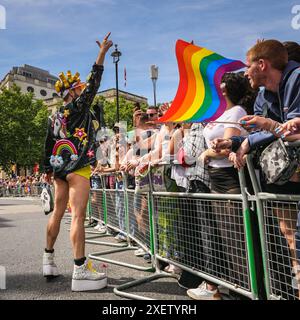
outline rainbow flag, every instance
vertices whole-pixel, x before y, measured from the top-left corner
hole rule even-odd
[[[176,95],[169,110],[163,116],[158,119],[158,122],[206,122],[215,120],[222,115],[226,108],[226,102],[222,94],[220,87],[222,77],[224,73],[237,70],[246,67],[242,61],[228,59],[212,51],[181,40],[177,40],[176,45],[176,55],[178,63],[180,81]]]

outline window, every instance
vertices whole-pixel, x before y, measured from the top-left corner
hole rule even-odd
[[[53,85],[55,85],[56,81],[51,79],[47,79],[47,82]]]
[[[32,74],[28,72],[23,71],[23,76],[30,78],[32,78]]]
[[[47,92],[46,91],[42,89],[41,91],[40,89],[40,94],[45,97],[46,95],[47,97]]]
[[[28,86],[27,89],[27,91],[33,93],[34,92],[34,88],[30,86]]]

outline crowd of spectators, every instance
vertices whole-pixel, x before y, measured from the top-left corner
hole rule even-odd
[[[36,196],[40,194],[42,187],[43,182],[42,180],[42,176],[38,174],[34,174],[36,175],[26,176],[16,176],[12,178],[10,178],[0,179],[0,196]]]
[[[275,40],[261,40],[247,53],[247,69],[245,73],[225,73],[221,82],[221,89],[227,104],[226,110],[217,122],[186,124],[170,123],[160,124],[155,121],[168,110],[170,104],[166,103],[157,108],[149,107],[145,113],[137,104],[133,114],[134,134],[129,138],[121,123],[117,123],[113,129],[114,133],[113,137],[102,136],[101,143],[98,166],[93,170],[93,176],[117,172],[127,173],[129,183],[137,192],[145,190],[145,175],[151,163],[152,168],[161,163],[170,163],[164,166],[164,177],[167,191],[236,194],[241,193],[238,171],[245,165],[245,155],[254,151],[260,151],[278,138],[288,141],[299,140],[300,98],[299,94],[300,78],[300,45],[290,42],[281,43]],[[171,215],[158,211],[158,237],[161,256],[180,260],[180,255],[193,254],[201,249],[187,240],[196,237],[201,238],[203,251],[199,255],[202,261],[196,259],[194,263],[209,266],[216,264],[209,253],[213,250],[220,251],[226,248],[222,261],[230,265],[231,272],[238,274],[241,286],[246,280],[246,268],[243,264],[242,250],[238,245],[243,242],[243,230],[238,230],[240,212],[230,206],[217,214],[213,205],[203,213],[198,208],[190,206],[185,213],[189,212],[189,223],[194,226],[193,235],[184,236],[177,233],[181,222],[186,224],[186,217],[182,217],[180,206]],[[295,239],[297,216],[297,212],[292,212],[287,207],[273,212],[278,222],[278,226],[288,245],[291,265],[294,273],[299,276],[299,245]],[[188,288],[187,294],[194,299],[220,299],[218,286],[211,282],[195,278],[171,264],[164,267],[166,272],[181,273],[182,278],[192,279],[193,286],[183,285]],[[300,194],[300,176],[298,168],[284,186],[265,182],[262,172],[260,178],[263,191],[281,194]],[[135,194],[134,203],[135,221],[130,221],[130,230],[147,232],[144,225],[145,199]],[[126,241],[124,199],[120,196],[115,198],[120,232],[115,238],[119,241]],[[124,186],[121,174],[105,178],[107,188],[122,190]],[[218,236],[223,249],[214,247],[216,242]],[[217,235],[209,234],[208,230],[217,230]],[[170,165],[172,159],[182,165]],[[199,225],[199,221],[206,221],[207,225]],[[186,246],[177,246],[179,240]],[[141,248],[136,254],[143,255]],[[214,225],[209,225],[208,221],[213,221]],[[190,212],[197,212],[195,217]],[[200,287],[194,287],[198,282]]]
[[[145,236],[150,232],[147,228],[147,198],[140,193],[148,190],[147,174],[150,164],[156,171],[156,177],[163,176],[165,191],[175,192],[227,194],[241,194],[241,188],[237,171],[245,166],[245,155],[254,152],[260,152],[278,138],[288,141],[298,141],[300,136],[300,45],[293,42],[282,43],[275,40],[261,40],[247,52],[247,69],[245,73],[225,73],[221,82],[221,90],[226,102],[226,110],[217,122],[206,123],[170,123],[160,124],[155,121],[169,109],[171,103],[165,103],[158,108],[150,107],[144,112],[137,103],[133,115],[134,132],[129,136],[124,123],[115,123],[112,135],[104,134],[99,138],[99,147],[97,153],[98,164],[93,167],[91,182],[92,189],[99,189],[104,182],[106,188],[122,191],[125,186],[122,173],[127,175],[127,187],[135,190],[133,202],[134,218],[129,221],[131,233]],[[193,257],[190,267],[197,269],[200,265],[209,275],[212,267],[222,263],[228,265],[232,273],[238,274],[238,285],[242,286],[246,282],[247,265],[245,266],[240,245],[245,242],[240,211],[229,205],[225,209],[216,208],[217,202],[202,211],[192,201],[187,209],[183,203],[176,207],[170,198],[167,203],[161,203],[160,208],[167,207],[177,208],[170,214],[161,209],[158,212],[158,228],[159,256],[180,260],[185,257]],[[297,239],[297,214],[287,206],[273,211],[278,223],[278,228],[287,244],[290,258],[289,263],[300,284],[300,248]],[[181,274],[181,285],[188,289],[187,294],[194,299],[205,300],[220,299],[218,284],[194,276],[172,264],[164,265],[164,271]],[[298,167],[285,184],[268,183],[261,172],[259,179],[264,192],[279,194],[300,194],[300,171]],[[42,182],[39,176],[0,180],[0,188],[8,191],[23,190],[25,194],[30,194],[34,186],[40,186]],[[113,200],[121,232],[115,236],[117,241],[126,241],[124,193],[118,192]],[[221,261],[212,261],[211,251],[222,252]],[[141,248],[135,254],[151,261],[150,255]],[[187,223],[194,228],[187,235],[179,229]],[[101,232],[106,232],[105,227],[100,224],[95,227]],[[158,164],[165,163],[162,173]],[[178,165],[172,165],[174,159]],[[100,179],[100,175],[105,175],[104,179]],[[198,238],[194,243],[190,240]],[[98,199],[92,197],[92,202]],[[202,246],[196,245],[200,241]]]

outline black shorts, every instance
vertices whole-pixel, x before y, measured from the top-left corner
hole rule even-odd
[[[228,167],[222,168],[208,167],[208,170],[211,182],[211,191],[215,193],[224,193],[222,194],[231,193],[240,193],[240,185],[239,181],[238,172],[234,167]],[[231,189],[234,192],[230,192]]]
[[[54,173],[53,178],[54,176],[54,179],[58,178],[66,182],[67,182],[66,178],[69,173],[61,172],[59,173]]]

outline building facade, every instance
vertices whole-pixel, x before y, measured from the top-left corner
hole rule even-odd
[[[127,92],[120,90],[119,91],[119,97],[123,97],[126,101],[133,102],[135,103],[136,102],[143,104],[148,104],[148,99],[142,96],[141,96]],[[98,95],[103,96],[106,100],[110,102],[114,102],[116,98],[116,89],[112,88],[110,89],[109,89],[98,92]]]
[[[9,89],[15,84],[21,88],[21,92],[24,93],[32,92],[35,98],[43,100],[53,98],[58,96],[55,90],[55,84],[58,79],[57,77],[52,75],[48,71],[29,65],[25,64],[19,67],[14,67],[8,72],[0,83],[0,90],[4,88]]]
[[[62,105],[63,101],[61,97],[59,97],[55,89],[55,84],[58,79],[57,77],[52,75],[48,71],[25,64],[20,67],[14,67],[8,72],[0,83],[0,93],[3,88],[10,89],[15,84],[21,88],[21,92],[24,93],[32,92],[34,94],[34,98],[43,100],[48,109],[52,114]],[[123,97],[127,101],[135,103],[136,102],[147,105],[149,101],[145,97],[119,90],[119,97]],[[116,89],[111,88],[98,93],[98,95],[103,96],[107,101],[114,102],[116,98]],[[0,178],[5,178],[6,174],[0,169]],[[25,174],[23,171],[21,174]]]
[[[56,97],[57,96],[50,98],[44,100],[44,104],[47,106],[48,110],[51,114],[54,114],[59,108],[59,107],[63,105],[63,99],[60,97],[58,96]]]
[[[49,111],[53,112],[56,110],[56,106],[60,103],[60,99],[56,92],[55,88],[55,84],[58,79],[57,77],[52,75],[48,71],[29,65],[25,64],[22,66],[14,67],[5,75],[3,79],[0,83],[0,91],[5,88],[10,89],[14,84],[21,88],[21,92],[24,93],[32,92],[34,94],[34,98],[43,100],[48,107]],[[8,176],[0,169],[0,178],[2,179]],[[21,173],[23,175],[27,173],[22,168]]]
[[[137,102],[148,105],[148,99],[142,96],[137,95],[127,92],[119,90],[119,97],[123,97],[126,101],[133,102],[133,103]],[[55,96],[50,98],[44,99],[44,103],[47,105],[48,109],[52,114],[61,106],[63,102],[62,98],[58,97],[59,96]],[[98,92],[97,96],[98,95],[103,96],[106,100],[110,102],[114,102],[116,98],[116,89],[109,89],[102,91]]]

